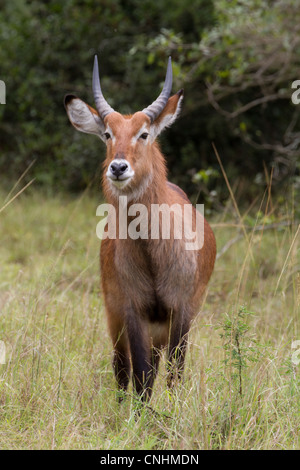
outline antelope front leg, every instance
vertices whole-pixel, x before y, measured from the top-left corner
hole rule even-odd
[[[125,327],[122,316],[114,314],[112,310],[108,311],[107,309],[110,333],[113,345],[113,365],[115,376],[117,383],[119,392],[118,397],[118,401],[121,402],[127,389],[130,378],[131,367],[130,360],[130,354],[128,340]]]
[[[182,312],[178,312],[177,311],[178,315],[174,314],[171,322],[170,329],[170,337],[168,351],[168,360],[167,367],[168,371],[167,384],[170,388],[173,386],[176,379],[181,379],[184,367],[185,354],[186,352],[188,335],[189,327],[189,322],[185,316]]]
[[[126,319],[127,325],[127,332],[130,348],[133,373],[133,383],[135,390],[140,397],[142,401],[147,401],[151,396],[154,377],[153,368],[150,357],[150,346],[149,335],[146,324],[141,320],[139,316],[133,308],[129,308],[126,313],[127,315]]]
[[[118,386],[119,394],[118,400],[120,403],[123,399],[124,392],[126,392],[128,386],[130,375],[130,361],[128,355],[128,351],[122,348],[121,344],[117,344],[114,350],[113,361],[113,365],[114,371]]]

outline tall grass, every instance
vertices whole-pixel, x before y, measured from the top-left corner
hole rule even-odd
[[[223,213],[212,218],[220,255],[202,308],[192,327],[183,383],[170,393],[166,386],[166,370],[162,361],[150,405],[142,410],[140,418],[136,420],[135,403],[130,387],[127,399],[119,406],[116,400],[116,389],[111,364],[111,346],[107,331],[99,280],[99,241],[96,236],[96,208],[100,201],[87,193],[75,198],[60,194],[48,198],[31,186],[8,204],[7,194],[0,193],[0,208],[6,206],[0,214],[0,339],[6,344],[6,363],[0,366],[0,449],[294,449],[299,448],[300,397],[299,390],[300,367],[292,359],[292,342],[300,339],[299,324],[300,291],[299,264],[299,229],[294,217],[293,205],[275,205],[267,193],[261,197],[261,207],[251,213],[239,209],[238,216],[233,201],[229,201]]]

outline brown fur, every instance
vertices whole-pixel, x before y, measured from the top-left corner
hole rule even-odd
[[[145,398],[150,396],[159,360],[158,350],[168,345],[169,375],[168,384],[171,385],[176,375],[182,373],[187,336],[191,321],[196,313],[213,269],[216,251],[214,236],[210,227],[205,220],[205,240],[203,248],[198,252],[184,250],[183,240],[155,240],[147,239],[103,240],[101,248],[101,261],[102,283],[109,327],[115,351],[115,372],[120,387],[126,389],[130,374],[130,354],[133,369],[135,388]],[[116,130],[115,136],[118,143],[115,147],[109,147],[104,166],[103,187],[107,201],[115,205],[118,219],[118,202],[111,192],[105,175],[108,165],[117,153],[123,153],[136,172],[131,187],[126,189],[125,193],[129,194],[142,184],[143,179],[152,174],[152,183],[136,201],[147,206],[150,215],[152,203],[165,203],[171,205],[177,203],[182,206],[189,200],[181,189],[167,182],[165,161],[156,142],[145,151],[144,147],[139,153],[133,153],[129,145],[128,130],[123,128],[124,124],[117,114],[107,118],[111,128]],[[131,136],[137,131],[132,121]],[[133,115],[135,119],[142,116]]]

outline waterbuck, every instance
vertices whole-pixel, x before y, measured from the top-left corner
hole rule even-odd
[[[100,84],[97,56],[95,56],[93,75],[93,91],[96,110],[75,96],[70,94],[65,97],[65,106],[72,125],[79,131],[97,135],[106,145],[106,157],[103,167],[103,191],[107,201],[116,209],[116,237],[105,237],[101,244],[100,259],[102,283],[108,326],[113,346],[113,366],[119,390],[127,390],[132,368],[134,389],[143,401],[151,396],[154,381],[158,368],[161,349],[167,346],[168,387],[172,385],[182,374],[190,324],[196,313],[213,270],[216,253],[215,239],[211,228],[202,215],[192,206],[185,193],[177,186],[167,181],[166,163],[156,140],[157,136],[177,118],[183,98],[183,89],[170,97],[172,85],[172,67],[170,57],[165,82],[159,97],[148,107],[131,115],[123,115],[113,110],[103,96]],[[140,237],[120,236],[119,216],[121,211],[128,213],[138,203],[147,209],[144,230]],[[186,231],[181,238],[175,234],[175,223],[183,220],[183,209],[189,207],[191,216],[187,222],[189,233],[194,233],[201,242],[193,249],[188,249]],[[155,221],[157,227],[153,230],[154,222],[151,210],[152,206],[176,208],[169,213],[170,236],[163,237],[164,210]],[[128,226],[133,221],[130,216],[125,219]],[[118,204],[122,197],[123,205]],[[197,220],[201,222],[198,227]]]

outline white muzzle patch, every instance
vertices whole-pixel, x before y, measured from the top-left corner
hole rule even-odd
[[[107,171],[106,175],[111,184],[117,188],[122,189],[127,186],[130,182],[134,175],[134,171],[131,167],[130,163],[124,159],[114,159],[110,164]]]

